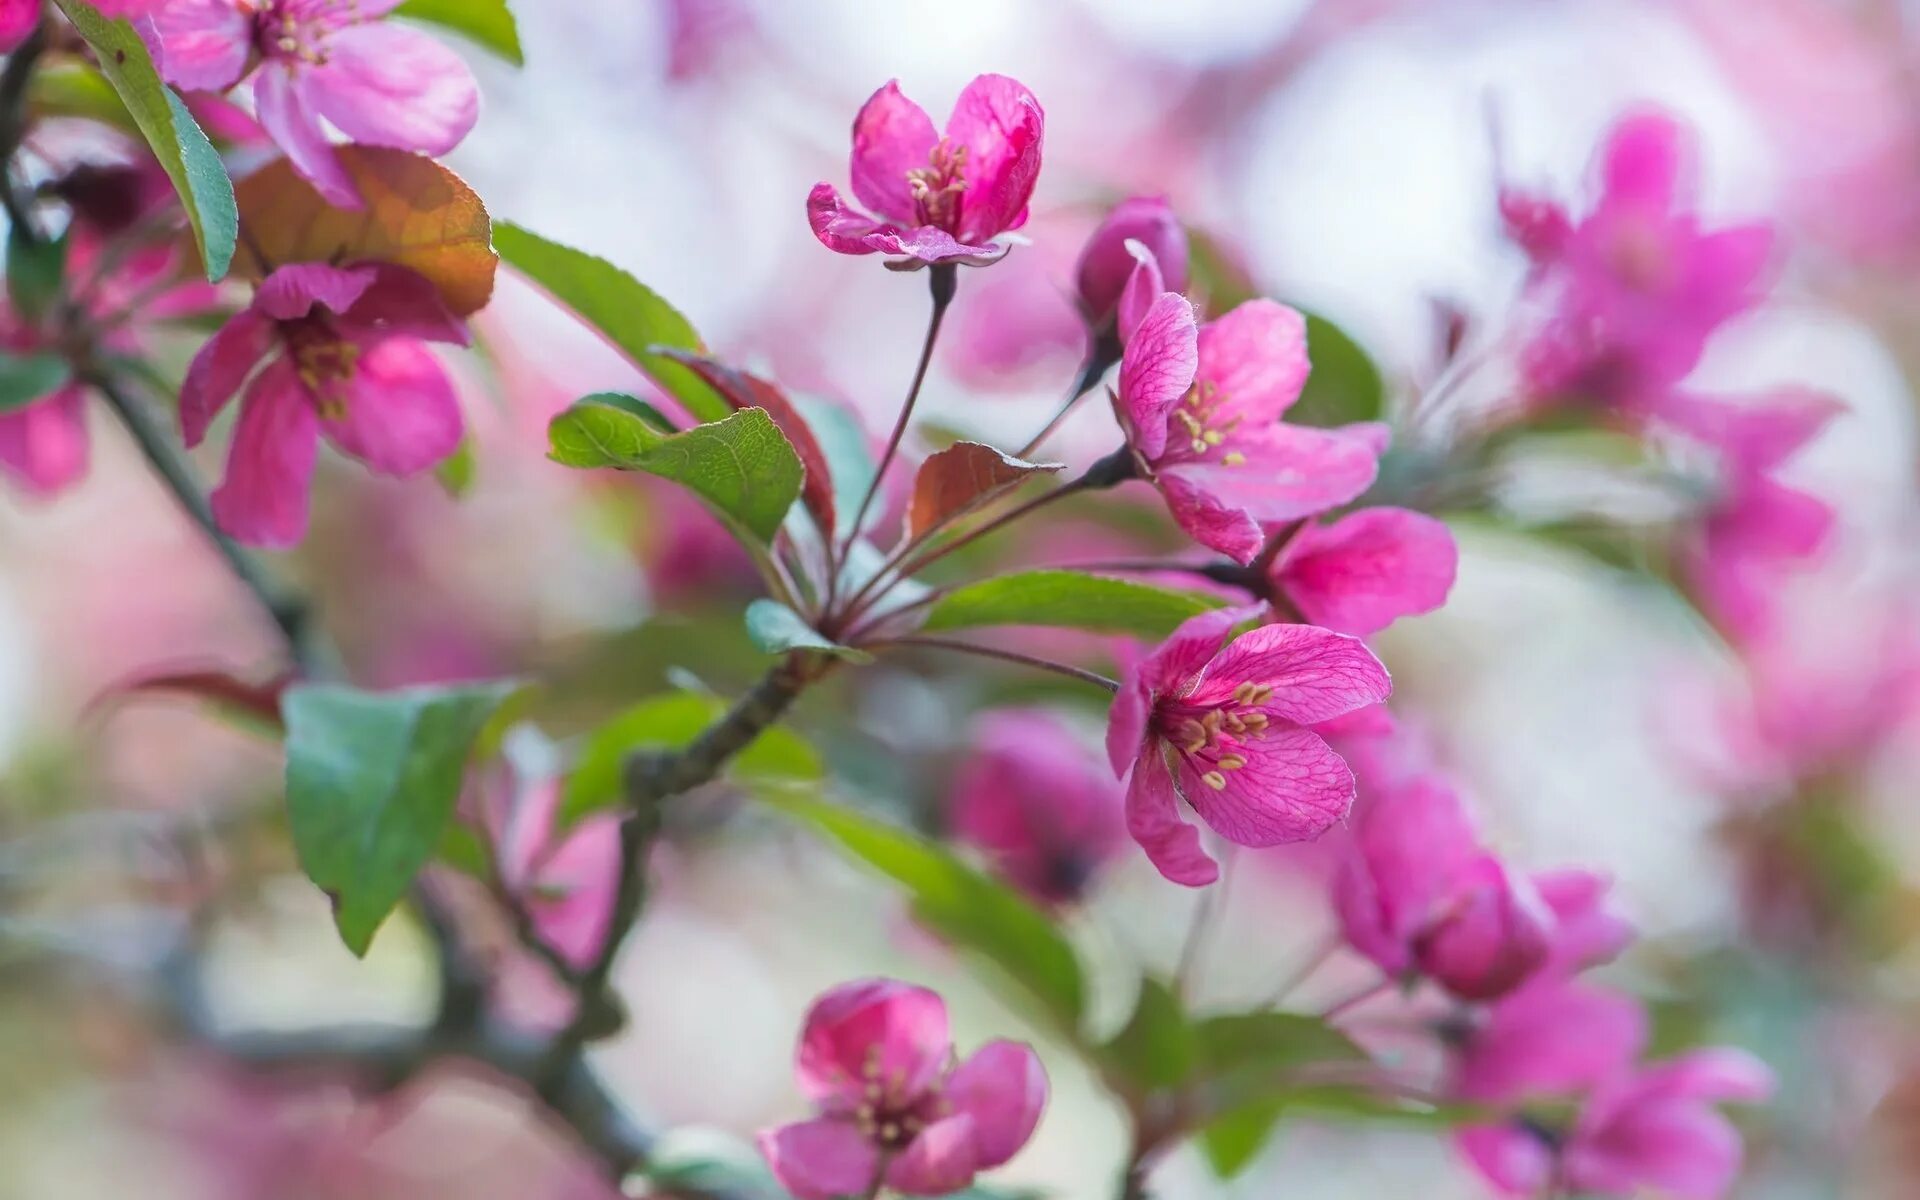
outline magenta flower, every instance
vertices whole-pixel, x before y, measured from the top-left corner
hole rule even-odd
[[[1098,328],[1113,319],[1127,285],[1136,269],[1138,257],[1127,243],[1135,242],[1151,256],[1163,278],[1156,291],[1185,291],[1188,271],[1189,248],[1187,234],[1164,197],[1133,197],[1119,202],[1089,238],[1080,256],[1075,275],[1079,299],[1089,324]]]
[[[1232,639],[1232,629],[1253,610],[1217,610],[1192,618],[1128,673],[1113,703],[1107,735],[1108,758],[1117,776],[1132,773],[1126,803],[1127,828],[1165,877],[1187,886],[1203,886],[1217,879],[1218,864],[1202,849],[1198,831],[1181,817],[1177,801],[1183,798],[1210,827],[1233,844],[1260,847],[1313,839],[1346,815],[1355,794],[1354,774],[1312,726],[1379,702],[1390,693],[1390,679],[1378,659],[1357,639],[1305,625],[1267,625]]]
[[[1293,537],[1271,567],[1270,577],[1275,588],[1309,623],[1362,637],[1380,631],[1401,617],[1434,611],[1444,605],[1457,574],[1458,550],[1448,526],[1433,517],[1399,508],[1381,507],[1354,512],[1328,524],[1308,524]]]
[[[1356,825],[1354,853],[1343,863],[1333,882],[1334,905],[1347,940],[1392,977],[1426,976],[1464,1000],[1488,1000],[1512,991],[1547,960],[1554,915],[1528,880],[1512,875],[1499,859],[1482,847],[1455,790],[1429,774],[1384,793],[1373,793]]]
[[[42,14],[44,0],[0,0],[0,54],[11,53],[27,40],[38,25]],[[139,19],[173,0],[94,0],[93,7],[109,19],[118,18]]]
[[[1123,297],[1121,327],[1127,338],[1114,405],[1140,472],[1160,489],[1176,522],[1196,541],[1246,564],[1261,550],[1265,528],[1308,517],[1353,500],[1373,483],[1385,428],[1360,425],[1330,430],[1281,423],[1282,414],[1297,400],[1309,372],[1304,318],[1296,311],[1269,300],[1252,300],[1201,328],[1190,301],[1170,291],[1158,296],[1132,329],[1126,313],[1135,302]],[[1153,260],[1145,255],[1135,277],[1146,278]]]
[[[1038,903],[1051,907],[1077,902],[1098,870],[1120,850],[1126,839],[1119,789],[1098,759],[1086,753],[1072,731],[1045,710],[1011,709],[991,713],[980,721],[953,783],[950,817],[956,839],[984,851],[999,875]]]
[[[832,185],[822,182],[811,191],[807,204],[810,224],[817,238],[832,251],[856,255],[879,253],[901,257],[887,265],[904,270],[949,263],[979,266],[997,261],[1010,247],[991,240],[1024,224],[1041,161],[1044,117],[1040,104],[1021,83],[999,74],[977,76],[961,94],[942,137],[924,110],[901,94],[896,82],[889,82],[869,99],[854,120],[850,176],[854,194],[875,216],[850,208]]]
[[[867,1194],[879,1177],[893,1191],[916,1196],[943,1196],[968,1186],[977,1172],[1008,1162],[1030,1138],[1048,1098],[1045,1070],[1030,1046],[1006,1041],[992,1041],[955,1066],[945,1006],[937,993],[891,980],[870,980],[837,986],[817,1000],[807,1016],[796,1063],[799,1085],[820,1114],[813,1119],[761,1132],[758,1145],[780,1183],[801,1200],[826,1200]]]
[[[357,143],[443,155],[453,150],[472,129],[478,118],[479,88],[467,65],[456,53],[422,31],[378,20],[397,7],[401,0],[173,0],[151,14],[149,29],[163,77],[186,90],[225,91],[251,73],[259,121],[297,169],[332,205],[361,208],[359,193],[332,150],[323,120]]]
[[[387,263],[339,268],[315,263],[279,267],[260,284],[252,304],[223,326],[196,356],[181,389],[181,413],[184,438],[190,447],[202,441],[214,416],[244,386],[246,391],[229,453],[226,478],[210,499],[223,529],[243,541],[272,546],[288,546],[302,538],[308,521],[309,485],[322,432],[340,450],[379,472],[402,477],[423,471],[454,452],[464,431],[452,383],[423,341],[467,344],[466,328],[446,311],[431,283],[415,272]]]

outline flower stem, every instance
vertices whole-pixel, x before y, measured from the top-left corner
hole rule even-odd
[[[1329,1020],[1361,1004],[1390,989],[1395,982],[1389,978],[1383,978],[1375,983],[1332,1004],[1320,1014],[1323,1020]]]
[[[1110,330],[1097,336],[1068,397],[1045,426],[1013,456],[1027,460],[1060,427],[1082,399],[1096,387],[1107,371],[1120,358],[1121,350],[1117,336]]]
[[[1067,676],[1117,693],[1119,682],[1104,675],[1067,664],[994,647],[934,637],[915,635],[865,643],[869,648],[902,647],[916,647],[962,653],[1014,663]]]

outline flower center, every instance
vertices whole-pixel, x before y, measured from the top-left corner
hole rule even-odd
[[[327,61],[326,41],[331,34],[342,27],[363,21],[357,0],[268,0],[256,10],[254,18],[254,42],[260,53],[267,58],[300,61],[312,66],[323,66]]]
[[[880,1047],[873,1046],[869,1050],[863,1069],[863,1095],[853,1114],[856,1125],[863,1136],[884,1151],[895,1152],[903,1149],[932,1122],[951,1113],[952,1105],[943,1097],[938,1081],[917,1094],[907,1094],[904,1077],[883,1078]]]
[[[1197,705],[1177,700],[1163,702],[1156,719],[1159,733],[1186,757],[1199,773],[1203,782],[1214,790],[1224,790],[1228,773],[1245,767],[1247,759],[1242,752],[1249,742],[1265,737],[1270,718],[1258,708],[1272,697],[1272,686],[1243,681],[1225,702]]]
[[[324,418],[342,420],[346,415],[348,386],[353,378],[360,351],[358,346],[340,337],[324,317],[311,316],[281,323],[280,331],[299,378]]]
[[[1675,278],[1675,263],[1661,228],[1653,222],[1641,220],[1631,222],[1618,229],[1610,244],[1608,258],[1613,269],[1627,286],[1642,294],[1655,295],[1668,291]]]
[[[920,224],[934,226],[951,233],[957,230],[962,196],[967,186],[963,171],[968,149],[964,145],[956,146],[943,137],[931,150],[929,166],[908,170],[907,175],[909,189],[915,205],[917,219]]]
[[[1242,417],[1222,413],[1227,396],[1211,381],[1201,381],[1190,389],[1172,412],[1169,419],[1170,432],[1168,458],[1189,461],[1217,454],[1219,465],[1238,466],[1245,462],[1245,456],[1238,451],[1221,449],[1239,423]]]

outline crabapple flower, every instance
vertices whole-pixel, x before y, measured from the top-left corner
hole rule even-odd
[[[1072,731],[1043,709],[1007,709],[981,719],[954,782],[949,818],[956,838],[985,852],[998,874],[1041,905],[1060,906],[1079,900],[1095,873],[1120,850],[1126,840],[1119,789],[1098,759],[1086,754]]]
[[[1385,427],[1361,425],[1326,430],[1282,423],[1281,416],[1298,398],[1309,372],[1304,318],[1294,310],[1268,300],[1250,300],[1202,328],[1190,302],[1174,292],[1158,295],[1132,329],[1125,313],[1134,302],[1123,297],[1121,327],[1126,340],[1114,406],[1139,471],[1161,491],[1176,522],[1195,540],[1244,564],[1259,554],[1264,528],[1312,516],[1354,499],[1373,484]],[[1134,278],[1147,278],[1153,267],[1151,255],[1143,255]]]
[[[186,444],[199,445],[216,413],[245,387],[224,480],[210,500],[223,530],[244,541],[271,546],[288,546],[302,538],[308,521],[309,485],[322,432],[340,450],[382,473],[403,477],[425,470],[455,452],[463,434],[463,422],[451,381],[424,342],[467,344],[466,328],[446,311],[430,281],[391,263],[339,267],[310,263],[280,267],[261,283],[251,304],[220,329],[193,360],[181,390],[181,418]]]
[[[876,979],[840,985],[818,998],[807,1016],[798,1052],[797,1073],[800,1086],[819,1114],[813,1119],[763,1131],[757,1142],[779,1183],[800,1200],[825,1200],[866,1194],[883,1175],[886,1187],[907,1195],[938,1196],[964,1189],[978,1172],[1008,1162],[1031,1137],[1047,1100],[1048,1080],[1037,1055],[1026,1044],[992,1041],[955,1066],[945,1005],[935,992],[895,981]]]
[[[906,270],[940,264],[988,265],[1005,255],[1009,247],[992,239],[1024,225],[1041,162],[1044,115],[1039,103],[1025,86],[1004,75],[977,76],[962,92],[942,136],[927,114],[890,81],[870,98],[854,120],[850,175],[854,195],[874,216],[850,207],[836,188],[823,181],[808,195],[808,216],[813,233],[828,248],[851,256],[879,253],[900,257],[887,265]]]
[[[1117,204],[1088,240],[1082,252],[1075,274],[1078,297],[1089,324],[1099,328],[1114,318],[1122,296],[1136,268],[1137,257],[1127,242],[1135,242],[1149,253],[1162,277],[1158,291],[1184,292],[1187,279],[1189,251],[1187,234],[1164,197],[1132,197]]]
[[[0,54],[11,53],[27,40],[39,24],[43,8],[43,0],[0,0]],[[101,15],[111,19],[117,18],[140,19],[173,0],[95,0],[93,6]]]
[[[455,52],[422,31],[382,21],[401,0],[174,0],[153,12],[146,27],[164,78],[188,91],[226,91],[251,73],[258,120],[296,168],[332,205],[356,209],[362,204],[355,185],[333,151],[323,120],[357,143],[415,151],[437,157],[451,152],[475,126],[479,109],[479,88],[469,68]]]
[[[1268,572],[1275,588],[1309,623],[1361,637],[1381,631],[1400,617],[1432,612],[1444,604],[1457,575],[1458,549],[1448,526],[1432,517],[1401,508],[1381,507],[1357,511],[1328,524],[1306,524],[1287,544]]]
[[[1359,640],[1307,625],[1267,625],[1232,638],[1233,627],[1259,610],[1229,609],[1204,613],[1185,622],[1162,645],[1128,672],[1112,706],[1107,737],[1109,761],[1117,777],[1131,775],[1126,802],[1127,828],[1165,877],[1188,886],[1204,886],[1218,878],[1218,865],[1203,851],[1198,831],[1179,814],[1181,798],[1218,834],[1237,845],[1261,847],[1313,839],[1345,816],[1355,796],[1354,774],[1313,727],[1383,700],[1392,689],[1386,669]]]

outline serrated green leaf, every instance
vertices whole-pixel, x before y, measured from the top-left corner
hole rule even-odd
[[[49,242],[29,236],[23,228],[15,226],[9,229],[6,250],[6,284],[8,294],[17,312],[36,322],[48,312],[61,292],[68,254],[69,238],[64,235]]]
[[[623,393],[606,392],[596,393],[582,399],[581,403],[596,403],[620,409],[640,418],[657,431],[668,434],[679,432],[679,426],[652,404]]]
[[[763,544],[770,541],[801,491],[804,474],[799,458],[764,410],[750,408],[676,434],[663,434],[635,412],[590,397],[555,417],[549,425],[550,457],[565,465],[585,468],[608,467],[646,472],[685,485],[725,518]]]
[[[336,685],[300,685],[288,690],[281,704],[287,727],[286,786],[292,836],[304,872],[333,900],[335,920],[345,944],[357,955],[364,955],[376,930],[406,892],[417,873],[441,848],[460,790],[467,758],[498,710],[520,688],[507,682],[374,693]]]
[[[546,239],[510,222],[496,222],[493,227],[494,245],[503,259],[558,300],[625,354],[663,390],[681,402],[696,420],[711,422],[726,417],[731,410],[717,392],[688,367],[654,351],[654,347],[671,347],[703,354],[706,348],[688,320],[663,298],[615,265],[592,255]]]
[[[834,805],[792,797],[772,797],[768,802],[828,835],[841,850],[899,883],[911,898],[917,919],[949,942],[996,965],[998,979],[1034,1003],[1066,1036],[1077,1037],[1085,1000],[1085,981],[1072,947],[1047,916],[1018,893],[958,859],[944,847],[913,834]]]
[[[819,633],[794,609],[777,601],[764,598],[751,602],[744,615],[749,638],[761,649],[775,655],[798,649],[812,650],[836,656],[851,662],[863,663],[872,661],[872,655],[865,651],[837,643]]]
[[[1305,312],[1311,371],[1298,401],[1287,412],[1287,420],[1291,423],[1327,427],[1384,419],[1387,396],[1386,380],[1365,350],[1339,326],[1315,313]]]
[[[126,20],[107,20],[84,0],[54,0],[83,38],[93,47],[102,73],[113,87],[176,188],[185,209],[210,282],[225,277],[234,255],[239,223],[233,184],[219,155],[176,94],[161,81],[145,44]]]
[[[406,0],[391,15],[433,24],[460,34],[517,66],[524,66],[525,61],[517,24],[505,0]]]
[[[1064,627],[1158,640],[1189,618],[1222,606],[1221,600],[1199,593],[1162,588],[1125,580],[1061,570],[1036,570],[987,579],[953,590],[930,608],[924,628],[933,631],[992,625],[1020,625]]]
[[[68,382],[71,377],[71,367],[59,355],[44,353],[16,356],[0,353],[0,414],[12,412],[43,399]]]
[[[568,824],[591,812],[617,806],[624,795],[623,772],[627,756],[642,749],[672,750],[687,745],[726,711],[720,698],[685,691],[649,698],[621,712],[586,737],[563,787],[560,820]],[[792,730],[777,725],[763,732],[727,765],[726,776],[747,784],[778,786],[816,782],[825,772],[817,753]]]
[[[1199,1044],[1179,998],[1166,982],[1149,976],[1143,980],[1135,1009],[1126,1026],[1102,1048],[1102,1060],[1132,1094],[1141,1096],[1151,1091],[1176,1087],[1187,1080],[1198,1063]]]

